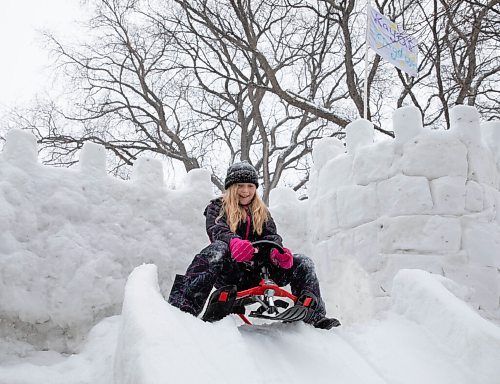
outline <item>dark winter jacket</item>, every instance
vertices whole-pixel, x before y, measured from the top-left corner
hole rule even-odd
[[[262,234],[258,235],[254,230],[253,224],[253,220],[250,213],[250,229],[248,238],[246,238],[247,230],[247,222],[240,222],[235,233],[231,231],[226,221],[226,216],[225,212],[220,218],[220,213],[222,209],[222,197],[211,201],[204,211],[204,215],[206,216],[206,230],[211,242],[218,240],[224,241],[228,245],[232,238],[238,237],[243,239],[247,239],[251,241],[264,240],[268,240],[273,241],[282,246],[282,238],[277,233],[275,222],[269,214],[268,220],[264,224]]]

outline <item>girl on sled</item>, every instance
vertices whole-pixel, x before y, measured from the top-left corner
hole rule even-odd
[[[168,300],[173,305],[195,316],[200,314],[213,287],[218,288],[234,284],[239,290],[257,286],[260,280],[259,273],[247,267],[254,256],[254,248],[251,243],[258,240],[270,240],[282,246],[282,238],[277,232],[276,226],[266,206],[256,192],[259,184],[257,171],[250,163],[243,161],[232,165],[228,168],[225,183],[225,192],[223,197],[212,200],[203,212],[206,217],[206,230],[211,243],[195,256],[184,275],[177,275]],[[290,285],[292,292],[298,299],[295,305],[304,305],[304,302],[314,302],[314,310],[304,321],[318,328],[328,329],[340,325],[338,320],[325,317],[326,311],[312,260],[305,255],[292,253],[288,248],[283,248],[285,252],[281,254],[276,248],[270,252],[271,266],[270,271],[271,279],[280,286]],[[212,315],[207,321],[215,321],[220,319]]]

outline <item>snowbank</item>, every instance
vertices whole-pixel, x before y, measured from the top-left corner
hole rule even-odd
[[[475,382],[482,383],[496,383],[500,374],[500,328],[481,317],[459,298],[464,296],[463,288],[451,280],[438,275],[432,275],[427,272],[419,270],[401,270],[395,275],[392,291],[392,300],[395,311],[425,327],[435,341],[447,345],[453,354],[457,364],[467,366],[470,370],[475,372]]]
[[[315,329],[302,323],[288,324],[273,324],[238,328],[242,323],[235,317],[228,317],[214,324],[206,323],[167,304],[160,294],[154,265],[143,265],[135,269],[129,278],[126,288],[114,370],[114,379],[116,384],[156,384],[161,382],[184,383],[234,383],[252,384],[264,380],[270,383],[289,383],[302,382],[329,383],[333,380],[339,383],[351,384],[364,383],[383,384],[384,382],[356,351],[333,332]]]
[[[264,381],[271,383],[297,383],[301,382],[353,384],[368,383],[394,384],[398,383],[461,384],[475,383],[495,384],[500,373],[500,329],[482,318],[456,296],[461,294],[460,287],[448,279],[419,270],[401,270],[394,279],[392,304],[381,320],[374,320],[352,327],[343,327],[330,331],[318,330],[301,323],[246,326],[235,316],[213,324],[206,323],[167,304],[160,294],[157,279],[157,268],[153,265],[142,265],[133,271],[127,282],[114,366],[114,382],[122,384],[173,382],[231,383],[236,380],[242,384]]]

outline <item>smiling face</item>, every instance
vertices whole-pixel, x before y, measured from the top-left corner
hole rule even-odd
[[[256,193],[256,187],[254,184],[250,183],[238,183],[237,186],[237,193],[239,201],[239,204],[245,206],[250,204],[254,197]]]

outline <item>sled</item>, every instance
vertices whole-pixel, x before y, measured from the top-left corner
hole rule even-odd
[[[245,324],[252,325],[248,317],[285,322],[294,322],[308,319],[313,314],[317,304],[317,298],[312,294],[304,294],[299,298],[294,295],[287,290],[277,285],[270,277],[270,252],[275,247],[281,254],[285,252],[279,244],[265,239],[251,243],[257,251],[253,259],[253,267],[260,272],[261,281],[258,285],[249,289],[238,291],[236,285],[224,286],[214,291],[211,295],[205,312],[201,319],[205,321],[212,322],[220,320],[230,314],[234,314],[240,317]],[[247,307],[257,304],[258,308],[252,310],[247,314]]]

